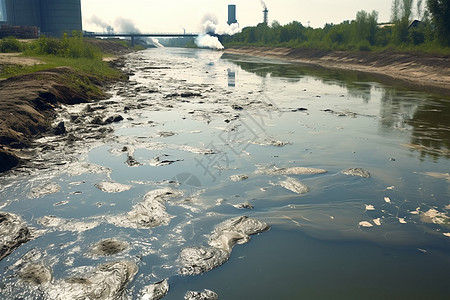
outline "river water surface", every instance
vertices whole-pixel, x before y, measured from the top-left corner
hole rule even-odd
[[[0,261],[0,299],[72,299],[70,288],[56,296],[55,290],[66,288],[59,280],[85,275],[106,262],[131,261],[139,268],[122,295],[127,299],[153,299],[145,292],[148,285],[167,279],[170,288],[164,299],[183,299],[188,291],[212,290],[223,299],[449,299],[450,242],[450,99],[410,89],[363,74],[318,68],[272,60],[224,54],[216,51],[183,49],[155,49],[129,54],[124,70],[131,74],[129,83],[120,83],[111,88],[111,98],[98,103],[64,108],[59,112],[73,138],[68,140],[48,136],[39,141],[38,159],[33,168],[25,167],[1,178],[0,210],[18,215],[32,229],[34,238]],[[234,246],[226,263],[200,275],[183,275],[179,254],[184,248],[206,246],[215,227],[223,221],[244,215],[268,224],[270,229]],[[162,203],[168,217],[150,226],[138,226],[125,218],[153,191],[162,190],[171,195]],[[51,270],[51,281],[41,285],[24,279],[23,270],[28,264],[38,264]],[[125,242],[126,246],[115,254],[101,255],[92,250],[99,241],[109,239]],[[120,114],[125,120],[109,125],[76,124],[76,116],[84,112],[86,120]],[[344,170],[357,167],[361,176]]]

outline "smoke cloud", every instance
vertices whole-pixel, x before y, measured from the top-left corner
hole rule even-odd
[[[115,21],[115,24],[118,29],[119,27],[119,31],[125,33],[139,33],[141,32],[136,26],[132,20],[118,17]]]
[[[203,34],[198,36],[197,37],[195,40],[196,45],[201,48],[207,48],[219,50],[224,49],[224,47],[216,36],[212,36],[207,34]]]
[[[260,0],[261,4],[263,6],[263,10],[264,8],[266,11],[267,7],[264,1]]]
[[[202,24],[202,32],[222,35],[226,34],[227,35],[233,35],[240,32],[241,30],[239,26],[240,25],[236,23],[229,25],[226,23],[219,23],[216,16],[214,15],[208,14],[203,17]]]
[[[95,15],[89,19],[89,22],[93,24],[103,28],[108,33],[112,33],[114,32],[114,28],[109,24],[102,20],[98,17]]]
[[[138,28],[132,20],[123,18],[117,18],[114,23],[116,27],[120,33],[141,33],[140,29]],[[114,28],[108,23],[98,17],[93,15],[89,21],[93,24],[103,28],[106,32],[111,34],[114,33]],[[158,39],[154,38],[139,38],[145,41],[149,44],[153,45],[159,48],[164,46],[159,43]]]
[[[217,37],[212,35],[233,35],[242,31],[237,23],[229,25],[226,23],[219,23],[216,16],[211,14],[208,14],[203,17],[202,24],[202,31],[204,34],[200,35],[196,38],[195,42],[198,47],[216,49],[220,50],[224,48]]]

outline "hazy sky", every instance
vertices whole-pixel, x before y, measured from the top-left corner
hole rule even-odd
[[[201,25],[206,15],[215,16],[218,22],[226,24],[228,4],[235,4],[237,8],[237,19],[241,27],[256,25],[261,22],[263,17],[261,0],[124,0],[81,0],[83,17],[83,30],[102,31],[101,27],[92,22],[94,15],[98,24],[109,25],[115,28],[116,32],[120,29],[119,21],[124,19],[133,21],[136,27],[143,32],[181,32],[183,27],[189,32],[197,32],[201,30]],[[389,21],[392,0],[265,0],[269,13],[269,24],[275,19],[283,25],[294,20],[299,21],[306,27],[310,21],[310,27],[323,27],[325,23],[331,23],[338,24],[345,20],[355,20],[356,13],[361,10],[369,12],[375,10],[379,12],[379,22],[385,22]]]

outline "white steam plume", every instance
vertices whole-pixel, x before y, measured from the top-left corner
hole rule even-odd
[[[129,33],[140,33],[141,31],[137,28],[132,20],[123,18],[117,18],[115,21],[116,27],[118,27],[120,32]]]
[[[264,9],[267,10],[267,7],[264,1],[260,0],[261,3]]]
[[[239,24],[236,23],[229,25],[226,23],[219,23],[215,15],[208,14],[203,17],[202,24],[202,30],[205,34],[200,35],[196,38],[195,42],[198,47],[216,49],[224,49],[223,45],[220,43],[219,39],[215,36],[211,36],[211,34],[224,35],[233,35],[241,31]]]
[[[140,29],[136,27],[136,26],[132,20],[123,18],[117,18],[114,22],[118,29],[118,32],[123,33],[141,33]],[[106,32],[111,34],[114,33],[114,28],[106,22],[94,15],[90,18],[89,22],[105,29],[106,29]],[[139,38],[145,41],[149,44],[153,45],[158,48],[163,47],[163,45],[159,43],[158,39],[154,38]]]
[[[211,36],[207,34],[203,34],[198,36],[197,37],[195,40],[196,45],[201,48],[209,48],[219,50],[224,49],[224,46],[220,43],[219,39],[215,36]]]
[[[114,32],[114,28],[109,24],[101,19],[95,15],[93,15],[89,20],[89,22],[93,24],[103,28],[108,33],[112,33]]]
[[[229,35],[233,35],[240,32],[241,30],[238,23],[234,23],[230,25],[226,23],[219,23],[216,16],[214,15],[208,14],[203,17],[202,24],[202,31],[206,33],[210,33],[224,35],[224,34]]]

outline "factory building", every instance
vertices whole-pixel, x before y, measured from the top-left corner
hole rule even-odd
[[[6,11],[5,0],[0,0],[0,25],[2,22],[6,22]]]
[[[236,5],[228,5],[228,25],[234,24],[237,23],[236,14]]]
[[[81,5],[81,0],[5,0],[6,16],[6,21],[8,25],[15,26],[34,26],[39,28],[41,33],[46,35],[59,37],[65,32],[70,33],[75,30],[82,31]]]

